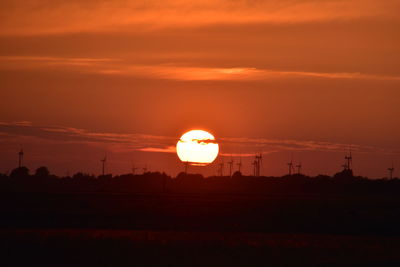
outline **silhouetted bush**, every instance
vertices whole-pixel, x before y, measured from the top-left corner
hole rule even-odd
[[[13,178],[24,178],[29,177],[29,169],[26,167],[18,167],[20,168],[13,169],[11,172],[10,177]]]
[[[338,173],[333,177],[322,175],[314,177],[309,177],[301,174],[287,175],[280,177],[262,177],[246,176],[236,171],[232,177],[224,176],[214,176],[206,178],[199,174],[179,173],[175,179],[163,173],[157,172],[149,172],[139,175],[128,174],[116,176],[110,174],[98,176],[79,172],[70,177],[60,178],[50,174],[48,168],[44,166],[37,169],[34,176],[30,176],[28,168],[24,167],[13,169],[10,175],[0,175],[1,186],[0,190],[6,191],[75,192],[129,192],[133,193],[146,192],[160,193],[165,192],[181,192],[185,193],[194,192],[268,194],[288,193],[299,194],[318,193],[375,194],[381,194],[385,193],[396,194],[400,191],[400,181],[396,179],[384,179],[370,180],[366,178],[353,176],[351,171],[346,170]]]
[[[41,167],[40,167],[36,170],[35,175],[35,176],[44,178],[48,178],[50,174],[50,173],[47,167],[43,166]]]

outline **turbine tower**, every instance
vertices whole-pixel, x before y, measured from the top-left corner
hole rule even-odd
[[[262,158],[262,154],[260,152],[260,154],[256,156],[257,164],[257,176],[259,177],[261,173]]]
[[[287,162],[288,168],[288,175],[291,176],[292,174],[293,169],[294,171],[293,161],[293,157],[291,157],[291,160],[288,164]]]
[[[252,162],[253,168],[253,174],[256,178],[257,174],[257,165],[258,163],[256,159]]]
[[[135,171],[138,169],[136,168],[134,163],[132,163],[132,175],[135,175]]]
[[[232,158],[230,159],[232,160],[227,162],[227,163],[229,166],[229,175],[231,178],[232,174],[232,170],[234,162]]]
[[[219,165],[219,171],[218,169],[219,176],[221,176],[222,178],[223,174],[224,162],[222,161]]]
[[[101,158],[102,166],[102,174],[104,177],[105,173],[105,167],[107,159],[107,155],[106,154],[102,160]]]
[[[187,161],[183,164],[185,165],[185,173],[186,175],[188,171],[189,161]]]
[[[348,157],[347,154],[344,158],[346,161],[345,165],[342,166],[347,170],[351,170],[352,169],[353,161],[353,156],[351,154],[351,148],[349,148],[349,153]]]
[[[22,148],[18,154],[19,158],[18,164],[18,168],[21,168],[23,163],[23,159],[24,153]]]
[[[147,171],[147,164],[141,169],[143,170],[143,174],[145,174]]]
[[[262,156],[261,152],[258,156],[256,153],[255,158],[255,159],[252,164],[254,165],[254,175],[255,177],[259,177],[260,175],[260,168],[262,164]]]
[[[296,166],[297,170],[297,174],[300,175],[301,173],[302,163],[301,162],[297,165]]]
[[[389,179],[393,179],[394,166],[392,162],[392,165],[389,169],[388,167],[389,175]]]
[[[240,161],[237,163],[236,164],[238,167],[238,171],[241,172],[242,161],[240,156]]]
[[[343,169],[346,170],[348,169],[347,164],[348,163],[346,163],[342,165]]]

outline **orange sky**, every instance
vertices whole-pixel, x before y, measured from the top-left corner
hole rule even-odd
[[[355,174],[384,177],[392,161],[400,167],[399,117],[400,113],[400,2],[396,0],[332,0],[322,1],[300,0],[249,0],[245,1],[219,0],[190,1],[186,0],[114,1],[101,0],[81,1],[4,0],[0,5],[0,100],[0,173],[15,167],[17,152],[22,145],[26,151],[26,164],[32,169],[44,164],[57,174],[79,171],[100,173],[100,160],[106,150],[109,155],[109,170],[115,173],[128,172],[132,160],[140,167],[148,164],[152,170],[163,170],[174,175],[183,168],[171,148],[184,131],[193,128],[207,129],[220,140],[222,154],[250,154],[263,151],[266,155],[263,170],[264,175],[283,175],[286,171],[286,164],[292,153],[295,160],[303,162],[305,173],[315,175],[319,173],[332,174],[340,169],[346,148],[350,143],[355,151]],[[216,165],[196,170],[208,174],[216,174]],[[246,173],[251,171],[251,157],[244,157]]]

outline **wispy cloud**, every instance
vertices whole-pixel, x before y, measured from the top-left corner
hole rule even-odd
[[[369,0],[350,0],[346,1],[338,0],[315,1],[309,0],[263,0],[255,1],[241,0],[237,1],[223,0],[205,0],[201,1],[179,0],[160,0],[137,1],[132,0],[66,1],[38,0],[3,0],[0,15],[2,19],[0,23],[2,34],[13,35],[28,35],[74,32],[111,31],[135,31],[152,30],[162,27],[179,27],[196,26],[208,24],[233,24],[256,23],[262,22],[267,23],[290,23],[339,19],[343,20],[364,17],[394,17],[399,6],[398,1],[394,0],[379,1]]]
[[[170,147],[163,148],[147,147],[139,149],[137,150],[140,151],[147,152],[151,152],[168,153],[176,153],[176,148],[173,146],[168,146]]]
[[[18,141],[24,140],[24,142],[43,142],[49,144],[81,144],[99,147],[115,152],[124,152],[135,151],[159,153],[175,153],[175,146],[178,139],[173,137],[167,136],[140,134],[105,133],[88,131],[83,129],[69,127],[53,126],[38,126],[28,122],[14,122],[10,123],[4,122],[0,122],[0,140],[11,142],[22,143]],[[286,151],[310,151],[341,152],[348,151],[349,147],[355,152],[364,153],[395,153],[378,147],[350,144],[304,140],[285,140],[258,138],[222,138],[216,141],[222,146],[221,156],[243,156],[241,157],[253,156],[255,152],[264,154]]]
[[[26,57],[18,56],[0,56],[0,69],[32,69],[49,68],[54,69],[58,67],[62,70],[70,70],[82,73],[93,73],[105,75],[117,75],[157,79],[192,81],[217,80],[231,80],[242,81],[299,78],[344,79],[383,80],[389,80],[400,81],[400,76],[380,75],[367,73],[353,72],[320,72],[289,70],[269,69],[264,69],[249,67],[226,67],[222,68],[214,67],[192,67],[170,64],[148,65],[135,65],[117,58],[76,58],[54,57],[36,57],[30,56]]]
[[[247,151],[249,151],[250,146],[254,152],[261,153],[271,153],[281,151],[316,151],[337,152],[341,152],[348,151],[350,147],[354,152],[367,153],[376,152],[385,153],[385,150],[377,147],[354,144],[337,143],[331,142],[326,142],[307,140],[279,140],[275,139],[255,138],[221,138],[220,142],[228,146]]]
[[[0,68],[3,69],[53,69],[60,68],[64,70],[68,67],[76,71],[93,72],[100,68],[107,66],[106,63],[118,61],[118,59],[104,58],[87,58],[65,57],[58,57],[36,56],[0,56]]]
[[[106,70],[101,70],[99,73],[115,75],[137,75],[151,78],[180,80],[244,80],[261,80],[303,77],[333,79],[365,79],[370,80],[400,80],[400,76],[392,76],[358,73],[340,73],[318,72],[293,71],[265,69],[260,69],[249,67],[215,68],[171,66],[166,65],[162,66],[127,66]]]
[[[9,123],[5,122],[0,122],[0,132],[6,136],[9,142],[11,137],[16,141],[20,138],[28,138],[33,142],[58,143],[65,144],[69,144],[73,143],[101,147],[117,152],[135,151],[160,152],[174,152],[169,149],[170,145],[175,143],[175,138],[163,136],[140,134],[131,134],[109,133],[92,132],[87,130],[69,127],[55,126],[39,126],[26,123],[22,124],[18,122]],[[158,147],[159,151],[151,150]]]

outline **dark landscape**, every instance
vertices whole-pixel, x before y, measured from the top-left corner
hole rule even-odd
[[[3,260],[12,265],[23,265],[34,262],[43,266],[119,266],[136,265],[157,266],[196,265],[252,266],[268,265],[277,266],[294,265],[355,266],[398,265],[400,261],[399,251],[400,247],[400,181],[396,179],[369,180],[340,173],[333,177],[324,176],[314,177],[295,175],[280,177],[264,177],[242,176],[237,172],[231,177],[214,177],[204,178],[200,175],[180,173],[175,179],[160,173],[130,174],[113,177],[109,175],[96,177],[83,174],[60,178],[50,175],[41,168],[33,175],[21,176],[26,168],[22,167],[13,171],[10,176],[1,176],[0,214],[0,246],[5,256]]]

